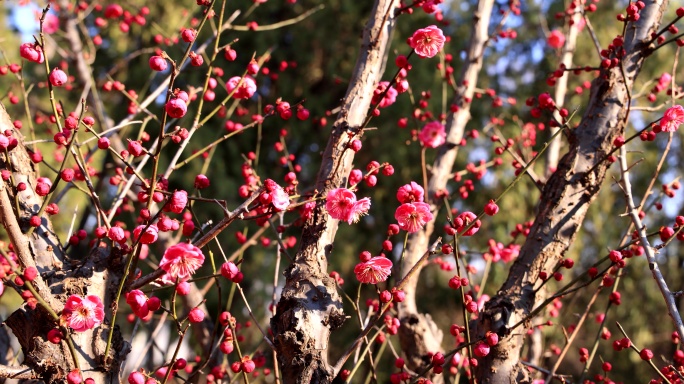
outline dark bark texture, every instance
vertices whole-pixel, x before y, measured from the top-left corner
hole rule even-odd
[[[111,305],[115,294],[110,287],[115,287],[122,275],[121,255],[110,249],[103,243],[91,250],[85,257],[71,258],[66,254],[52,228],[49,217],[43,215],[41,224],[29,238],[26,234],[29,218],[38,213],[43,199],[34,193],[37,179],[36,165],[31,162],[21,134],[13,128],[12,122],[4,107],[0,103],[0,130],[13,130],[13,136],[19,140],[19,144],[9,152],[9,160],[2,155],[1,163],[10,170],[16,183],[25,182],[28,186],[25,191],[17,193],[15,188],[6,182],[0,182],[0,221],[14,247],[21,269],[33,266],[39,271],[39,276],[32,283],[40,297],[59,315],[67,298],[71,294],[98,295],[108,309]],[[24,364],[36,378],[49,382],[56,382],[64,380],[68,372],[75,368],[74,359],[65,342],[53,344],[46,340],[47,332],[59,325],[41,305],[33,309],[25,305],[9,316],[5,323],[17,338],[24,354]],[[72,334],[78,360],[85,377],[91,377],[98,383],[117,381],[118,367],[130,348],[116,328],[112,329],[105,318],[105,323],[91,331]],[[107,359],[113,368],[113,374],[104,369],[104,352],[109,331],[114,332],[112,348]]]
[[[286,283],[271,322],[273,338],[282,372],[284,383],[330,383],[334,378],[334,366],[328,362],[328,346],[330,333],[341,326],[345,320],[341,299],[337,291],[335,280],[329,277],[327,269],[327,258],[333,251],[333,243],[338,225],[337,221],[330,218],[323,205],[319,203],[314,210],[312,217],[305,223],[300,248],[293,263],[285,270]],[[349,140],[363,135],[362,129],[370,108],[374,90],[381,79],[391,36],[394,26],[394,11],[399,4],[399,0],[377,0],[363,34],[363,41],[347,93],[333,127],[330,139],[323,155],[316,185],[317,192],[322,195],[333,189],[344,185],[352,167],[354,152],[348,149]]]
[[[557,171],[553,173],[543,189],[534,223],[517,259],[512,266],[507,279],[495,297],[488,302],[473,331],[473,338],[481,337],[489,330],[502,336],[499,344],[492,348],[489,355],[480,360],[476,373],[479,383],[526,383],[531,381],[525,368],[519,362],[526,329],[530,327],[530,318],[520,328],[512,330],[512,326],[523,320],[544,298],[541,292],[534,292],[541,283],[539,276],[540,272],[549,271],[560,262],[577,235],[589,206],[595,199],[604,180],[609,163],[605,160],[615,138],[624,132],[632,87],[645,59],[652,51],[653,45],[649,44],[651,33],[656,31],[668,1],[659,2],[647,1],[639,22],[627,24],[624,44],[625,54],[621,64],[614,68],[603,70],[592,83],[590,100],[578,127],[569,131],[569,149],[559,163]]]

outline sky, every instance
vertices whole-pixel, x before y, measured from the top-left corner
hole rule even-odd
[[[13,2],[5,2],[9,7],[9,24],[18,30],[21,35],[22,42],[28,42],[33,41],[33,35],[38,32],[38,23],[36,19],[36,13],[41,11],[39,7],[34,3],[32,1],[29,5],[23,6]]]

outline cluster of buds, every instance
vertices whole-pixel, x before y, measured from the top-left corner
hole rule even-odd
[[[125,296],[126,302],[131,308],[134,314],[142,320],[145,321],[149,321],[152,317],[153,313],[161,307],[161,300],[157,297],[148,298],[142,291],[136,289],[129,292],[127,292]]]

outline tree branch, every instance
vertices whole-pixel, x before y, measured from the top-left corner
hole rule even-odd
[[[34,371],[30,368],[24,365],[20,366],[12,366],[0,365],[0,378],[13,379],[17,380],[28,379],[33,379],[38,378]]]
[[[328,361],[328,345],[330,333],[342,325],[345,319],[335,281],[327,275],[327,258],[333,250],[333,243],[339,222],[330,218],[323,206],[319,201],[310,219],[304,225],[300,249],[285,273],[286,283],[271,322],[278,359],[282,368],[282,381],[290,383],[330,383],[334,377],[334,369]],[[316,184],[316,190],[323,195],[334,188],[344,185],[351,170],[354,154],[348,147],[350,136],[359,137],[363,134],[362,127],[370,109],[374,90],[381,79],[395,21],[394,11],[399,5],[399,0],[376,0],[363,35],[363,42],[349,86],[323,156]]]
[[[489,355],[480,359],[476,373],[479,382],[504,383],[527,380],[527,369],[518,363],[524,338],[510,334],[510,326],[519,322],[543,299],[543,295],[535,289],[542,283],[539,278],[541,272],[552,271],[572,244],[581,226],[590,204],[596,199],[609,165],[604,159],[612,149],[615,137],[622,135],[626,126],[630,91],[646,57],[650,54],[652,48],[649,44],[651,33],[656,31],[667,5],[667,1],[660,2],[648,1],[641,12],[639,22],[628,24],[624,41],[623,65],[603,70],[592,84],[590,101],[579,125],[571,134],[569,151],[560,161],[557,171],[551,176],[543,190],[537,210],[537,215],[518,257],[511,268],[507,279],[496,296],[491,299],[478,319],[474,337],[482,336],[488,331],[497,332],[501,338],[499,344],[493,347]],[[524,324],[527,329],[531,324],[529,320]]]
[[[673,322],[680,339],[684,340],[684,325],[675,300],[675,294],[669,288],[659,268],[655,254],[655,249],[651,246],[647,236],[645,228],[639,216],[638,211],[633,198],[627,163],[626,149],[623,145],[620,149],[620,168],[622,175],[621,183],[628,209],[628,213],[635,227],[648,262],[649,267],[665,301],[670,316]]]

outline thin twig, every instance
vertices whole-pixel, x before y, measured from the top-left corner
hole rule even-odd
[[[622,186],[628,208],[628,212],[639,236],[640,241],[649,264],[649,267],[665,301],[670,316],[675,326],[677,332],[681,340],[684,340],[684,324],[678,310],[677,304],[674,299],[674,295],[670,290],[659,268],[654,251],[646,235],[645,227],[640,218],[633,199],[631,185],[627,163],[626,152],[625,146],[620,147],[620,167],[622,175]]]

